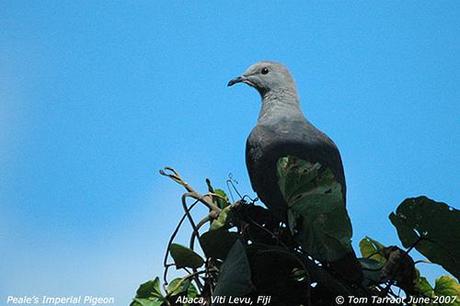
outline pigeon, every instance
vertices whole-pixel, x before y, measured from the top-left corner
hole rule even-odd
[[[362,270],[351,245],[352,227],[346,208],[346,185],[343,165],[338,148],[330,138],[310,123],[305,117],[301,109],[295,83],[287,68],[279,63],[271,61],[262,61],[252,65],[241,75],[229,81],[228,86],[240,83],[244,83],[256,89],[261,96],[262,104],[256,125],[251,132],[246,143],[246,163],[252,187],[260,199],[272,212],[275,217],[288,225],[294,238],[305,252],[344,278],[358,282],[362,280]]]

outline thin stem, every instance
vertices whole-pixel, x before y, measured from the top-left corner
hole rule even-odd
[[[164,282],[164,286],[168,284],[167,278],[167,274],[169,267],[175,265],[173,264],[168,264],[167,261],[169,253],[170,248],[181,226],[187,215],[185,212],[184,214],[181,218],[172,234],[168,242],[168,243],[165,254],[163,264],[165,269],[163,277]],[[188,209],[189,212],[197,203],[198,202],[196,202],[191,205]]]
[[[159,171],[161,175],[168,177],[185,188],[188,192],[189,196],[199,200],[201,202],[206,205],[210,209],[217,212],[220,212],[220,208],[217,207],[212,201],[212,200],[208,198],[210,197],[202,196],[198,193],[187,183],[183,180],[178,172],[174,169],[170,167],[165,167],[165,168]]]
[[[199,229],[204,225],[211,220],[211,217],[209,215],[207,216],[201,220],[200,221],[196,226],[197,232],[199,232]],[[195,231],[193,231],[192,234],[190,241],[190,248],[193,249],[194,247],[194,242],[197,236]]]
[[[188,208],[187,209],[187,205],[186,201],[188,197],[192,197],[193,199],[193,192],[190,192],[183,194],[181,198],[183,207],[183,208],[193,230],[193,234],[191,235],[195,235],[199,236],[199,232],[192,217]],[[200,291],[202,291],[203,287],[198,277],[197,276],[193,278],[197,284],[198,288],[199,286]],[[194,204],[198,203],[199,199],[195,199],[197,200],[192,204]],[[198,271],[195,269],[193,269],[193,273],[195,273]],[[193,251],[193,247],[191,244],[191,248]]]

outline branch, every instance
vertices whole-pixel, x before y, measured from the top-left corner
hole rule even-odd
[[[164,176],[168,177],[185,188],[188,192],[188,196],[194,198],[199,201],[205,205],[211,210],[216,212],[220,212],[220,208],[215,205],[212,201],[211,196],[215,196],[220,197],[220,196],[214,193],[207,193],[204,197],[197,192],[187,183],[183,180],[178,172],[174,169],[170,167],[165,167],[164,170],[160,170],[159,173]]]
[[[165,254],[163,263],[165,270],[163,275],[164,287],[168,284],[167,277],[167,273],[170,266],[174,266],[174,264],[168,264],[167,261],[169,253],[170,247],[172,244],[181,226],[187,215],[187,213],[184,213],[184,214],[178,223],[169,240],[168,243]],[[194,202],[188,209],[189,212],[197,203],[198,202]]]

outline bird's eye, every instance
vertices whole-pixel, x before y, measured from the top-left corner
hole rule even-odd
[[[264,67],[261,71],[262,75],[263,73],[264,75],[269,73],[269,69],[266,67]]]

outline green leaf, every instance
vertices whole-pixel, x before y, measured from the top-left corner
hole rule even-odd
[[[174,260],[177,269],[184,268],[184,267],[196,269],[204,264],[202,257],[189,248],[183,246],[179,244],[173,243],[170,247],[170,253]]]
[[[176,278],[169,283],[167,288],[168,296],[174,296],[182,294],[184,294],[188,297],[196,297],[198,294],[198,292],[194,285],[192,284],[190,279],[182,278]]]
[[[142,284],[141,284],[136,293],[136,298],[163,298],[160,287],[160,281],[158,277],[157,276],[154,280],[150,280]]]
[[[431,285],[425,277],[419,275],[418,277],[415,285],[414,288],[420,295],[428,297],[433,297],[434,295],[434,291]]]
[[[419,240],[422,234],[423,238],[414,246],[418,251],[428,258],[431,262],[439,264],[456,277],[460,278],[460,236],[460,211],[451,207],[444,203],[435,201],[423,196],[415,198],[409,198],[405,200],[400,204],[395,213],[391,213],[389,217],[392,223],[396,228],[400,239],[404,247],[409,248]]]
[[[359,245],[361,253],[363,257],[368,259],[372,259],[380,263],[384,264],[387,260],[384,256],[382,252],[385,247],[385,246],[380,243],[377,241],[367,236],[360,241]]]
[[[279,159],[277,164],[278,184],[288,207],[288,223],[295,240],[313,257],[321,261],[337,261],[352,251],[351,242],[352,230],[351,223],[346,210],[341,186],[330,169],[318,163],[311,163],[293,156],[289,156]]]
[[[154,280],[150,280],[140,285],[140,286],[136,292],[136,296],[133,300],[130,306],[161,306],[165,299],[161,291],[160,286],[160,281],[157,276]]]
[[[244,246],[238,239],[229,252],[226,259],[222,265],[221,268],[217,284],[214,291],[214,296],[234,296],[238,297],[243,296],[251,292],[253,288],[251,280],[251,272],[249,263]]]
[[[215,199],[215,201],[218,207],[222,209],[228,206],[229,205],[229,201],[227,196],[225,192],[221,189],[215,189],[214,192],[215,193],[218,195],[219,195],[224,198],[225,199],[223,199],[219,197],[214,197]]]
[[[456,296],[457,298],[454,303],[449,303],[449,305],[458,306],[460,305],[460,286],[458,282],[456,280],[449,276],[445,275],[438,278],[435,283],[434,294],[437,296]]]
[[[230,218],[232,206],[228,206],[226,207],[220,211],[218,218],[212,222],[211,226],[211,230],[216,230],[220,228],[225,227],[227,226]]]
[[[229,205],[229,201],[227,196],[225,192],[221,189],[214,189],[209,179],[206,179],[206,183],[208,187],[208,191],[215,194],[219,195],[224,198],[224,199],[214,196],[212,198],[213,203],[217,205],[218,207],[222,209]]]
[[[139,298],[134,298],[130,306],[161,306],[163,305],[163,301],[159,299],[155,299]]]
[[[210,257],[224,260],[237,239],[238,239],[238,234],[234,232],[230,232],[222,228],[215,230],[211,230],[207,232],[200,236],[200,243],[206,257]]]
[[[169,282],[169,283],[167,287],[167,292],[169,296],[176,295],[181,293],[187,290],[187,286],[190,282],[187,280],[183,278],[176,278]]]

